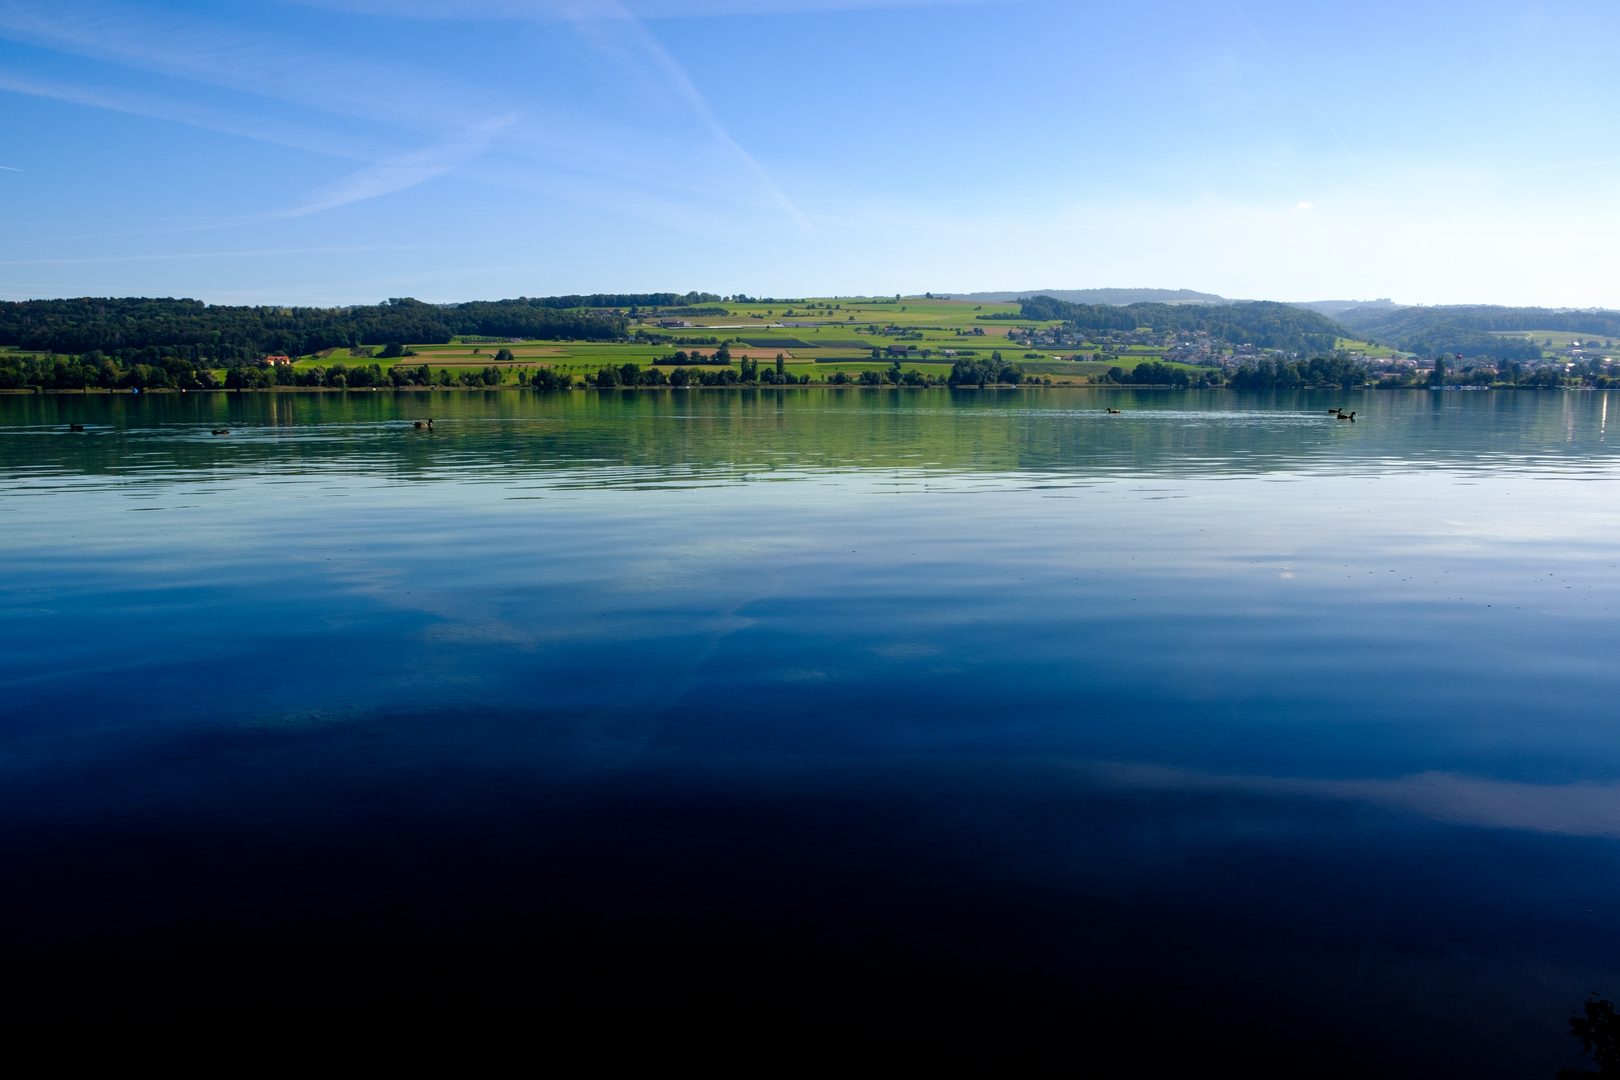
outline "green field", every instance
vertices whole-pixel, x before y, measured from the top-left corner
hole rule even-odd
[[[1543,330],[1528,330],[1524,331],[1490,331],[1500,337],[1522,338],[1539,343],[1551,342],[1551,349],[1567,349],[1573,342],[1594,343],[1602,347],[1613,340],[1599,335],[1589,335],[1565,331]]]
[[[1388,359],[1404,355],[1398,350],[1383,345],[1375,346],[1367,342],[1348,338],[1338,338],[1336,344],[1337,348],[1361,355],[1369,359]]]
[[[1013,327],[1049,328],[1056,323],[983,318],[992,315],[1019,315],[1019,305],[937,299],[829,297],[785,303],[720,303],[726,314],[687,315],[650,313],[631,320],[629,331],[639,339],[626,342],[533,341],[492,342],[487,339],[410,346],[415,356],[384,360],[363,350],[336,349],[297,359],[297,367],[382,363],[459,370],[491,366],[498,350],[509,349],[513,360],[500,366],[523,369],[547,366],[566,373],[585,376],[611,364],[671,367],[676,350],[711,354],[723,342],[735,361],[748,358],[771,366],[780,353],[789,372],[819,380],[840,371],[850,374],[888,367],[898,358],[903,369],[941,377],[959,355],[987,357],[994,351],[1033,374],[1059,382],[1087,382],[1117,365],[1128,369],[1143,361],[1163,361],[1164,346],[1123,345],[1099,362],[1089,359],[1102,348],[1095,344],[1029,348],[1006,337]],[[905,356],[890,356],[890,347],[906,347]],[[663,319],[674,319],[690,325],[663,326]]]

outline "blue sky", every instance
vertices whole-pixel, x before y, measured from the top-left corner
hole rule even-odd
[[[429,300],[665,289],[793,295],[1119,286],[1189,287],[1239,297],[1620,306],[1620,200],[1615,199],[1620,107],[1614,64],[1620,5],[1610,3],[1289,3],[1219,0],[1130,3],[813,3],[808,0],[316,0],[222,4],[99,0],[0,0],[0,297],[184,294],[218,302],[344,303],[407,295]]]

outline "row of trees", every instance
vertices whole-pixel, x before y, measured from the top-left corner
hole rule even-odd
[[[1244,362],[1229,376],[1228,383],[1233,389],[1287,389],[1314,386],[1320,387],[1335,386],[1346,388],[1363,385],[1369,381],[1369,371],[1365,364],[1344,357],[1317,357],[1302,361],[1290,361],[1273,357]]]
[[[1103,383],[1188,387],[1197,382],[1200,386],[1219,385],[1223,378],[1220,372],[1212,370],[1200,371],[1196,378],[1185,369],[1157,361],[1139,363],[1130,372],[1118,366],[1112,367],[1097,380]]]
[[[731,362],[732,355],[728,347],[722,343],[715,352],[706,357],[700,351],[695,349],[689,354],[684,350],[678,350],[672,354],[662,358],[662,362],[666,364],[684,365],[688,363],[695,364],[710,364],[725,365]]]
[[[200,367],[182,356],[157,354],[153,349],[154,355],[125,363],[95,351],[75,357],[58,355],[43,356],[12,354],[0,355],[0,389],[19,389],[31,387],[60,390],[93,388],[108,389],[150,388],[205,389],[219,386],[213,374],[206,366]]]
[[[391,388],[445,386],[483,387],[500,385],[505,377],[501,368],[489,366],[479,370],[465,369],[455,372],[442,368],[435,372],[427,365],[416,366],[398,365],[386,369],[377,364],[351,366],[339,363],[326,367],[294,368],[289,365],[241,367],[227,370],[224,386],[228,389],[267,389],[279,386],[346,388],[386,387]]]
[[[373,306],[324,308],[208,305],[191,299],[81,298],[0,303],[0,344],[55,353],[80,354],[98,350],[109,355],[152,348],[181,352],[196,362],[228,367],[276,354],[300,356],[335,348],[354,348],[398,342],[447,343],[455,335],[613,341],[626,335],[627,320],[621,316],[551,306],[544,300],[506,300],[437,305],[404,298]]]
[[[1343,357],[1319,357],[1303,361],[1290,361],[1277,356],[1244,362],[1228,377],[1216,369],[1190,370],[1158,361],[1143,361],[1129,371],[1116,366],[1099,378],[1099,382],[1128,385],[1150,385],[1180,387],[1214,387],[1226,384],[1235,389],[1279,389],[1334,386],[1346,388],[1362,385],[1369,381],[1370,374],[1365,364]]]
[[[989,358],[963,357],[956,359],[947,378],[950,386],[975,385],[982,387],[992,383],[1008,383],[1016,385],[1024,379],[1024,373],[1020,367],[1005,362],[999,351],[994,351]],[[897,371],[899,365],[895,364],[891,368]]]
[[[1481,364],[1455,368],[1443,357],[1439,357],[1429,369],[1416,369],[1385,374],[1377,384],[1380,388],[1400,388],[1456,386],[1505,386],[1546,389],[1568,386],[1588,386],[1605,389],[1620,386],[1620,378],[1610,375],[1602,361],[1575,364],[1567,371],[1560,365],[1549,365],[1530,370],[1515,362],[1504,361],[1495,365]]]
[[[633,362],[614,367],[604,367],[586,381],[599,387],[636,386],[716,386],[749,384],[768,385],[787,385],[808,384],[811,380],[809,375],[794,375],[785,371],[783,361],[779,358],[774,369],[745,358],[739,366],[714,369],[677,367],[667,374],[657,367],[642,368]],[[546,369],[540,369],[531,384],[541,386],[542,374]],[[546,388],[556,384],[554,376],[547,380]]]

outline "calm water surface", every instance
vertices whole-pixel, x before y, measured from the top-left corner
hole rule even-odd
[[[1188,1051],[1149,1016],[1185,1007],[1213,1056],[1251,1054],[1253,1067],[1546,1077],[1578,1058],[1564,1020],[1588,991],[1620,992],[1620,471],[1603,393],[987,393],[810,391],[0,397],[0,820],[5,948],[28,971],[79,971],[77,990],[182,983],[232,987],[300,972],[312,984],[410,979],[513,1000],[558,989],[643,1017],[647,1001],[687,1018],[712,1002],[778,1001],[842,1024],[987,1023],[1066,1045],[1077,1063],[1117,1050],[1148,1063]]]

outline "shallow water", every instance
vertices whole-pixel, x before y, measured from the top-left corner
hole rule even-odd
[[[407,951],[450,973],[489,972],[519,954],[530,971],[608,968],[643,988],[742,979],[769,995],[806,976],[860,1004],[864,987],[949,987],[971,1017],[986,986],[1011,1017],[1054,1031],[1103,1016],[1133,1053],[1176,1053],[1134,1018],[1170,1002],[1205,1011],[1237,1052],[1318,1055],[1312,1066],[1539,1076],[1578,1059],[1564,1019],[1589,990],[1618,991],[1620,508],[1606,394],[806,391],[0,397],[0,688],[0,838],[10,951],[32,963],[150,948],[180,973],[210,964],[242,978],[292,954],[310,971],[351,950],[385,966]]]

